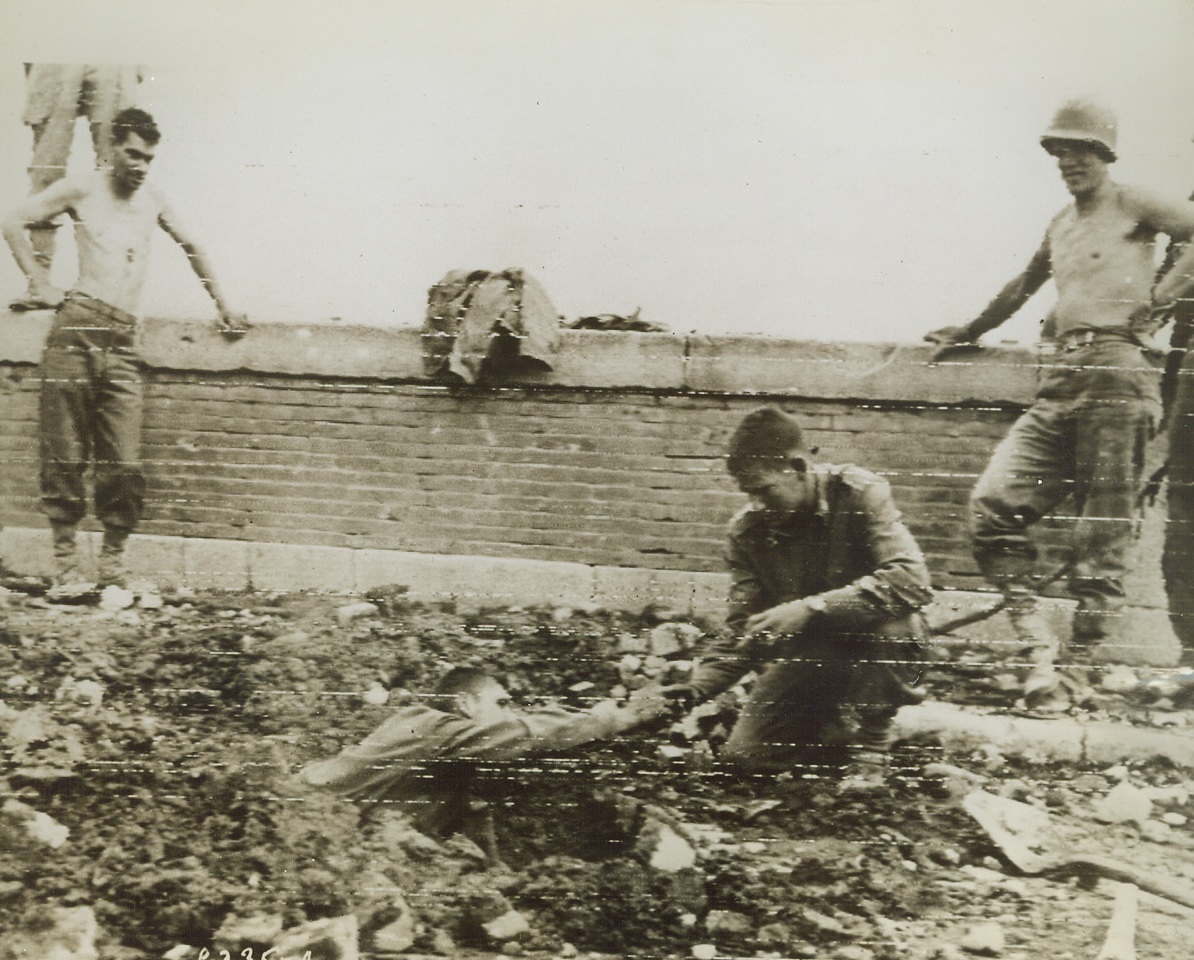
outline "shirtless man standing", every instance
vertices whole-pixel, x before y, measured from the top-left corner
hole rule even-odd
[[[1064,184],[1075,201],[1055,217],[1027,267],[969,324],[930,332],[925,338],[946,348],[969,343],[1004,322],[1052,276],[1059,298],[1042,331],[1042,344],[1053,356],[1043,373],[1036,399],[998,447],[970,497],[974,555],[983,574],[1004,593],[1017,638],[1034,651],[1024,697],[1031,707],[1061,709],[1089,678],[1081,667],[1058,674],[1052,666],[1061,650],[1039,611],[1033,577],[1036,550],[1026,531],[1072,492],[1078,509],[1068,587],[1078,601],[1067,659],[1080,658],[1097,644],[1114,638],[1124,602],[1123,578],[1132,537],[1145,447],[1160,414],[1159,370],[1152,335],[1165,323],[1174,301],[1194,285],[1194,245],[1155,283],[1155,239],[1160,232],[1180,241],[1194,237],[1194,203],[1160,198],[1110,180],[1108,165],[1116,159],[1116,118],[1109,110],[1085,100],[1064,104],[1040,139],[1044,149],[1057,159]]]
[[[41,370],[40,434],[42,503],[52,525],[56,584],[66,586],[83,582],[75,554],[76,526],[85,514],[84,475],[89,458],[95,463],[95,512],[104,528],[98,580],[103,585],[123,580],[123,549],[143,510],[144,481],[140,461],[142,405],[141,365],[136,350],[138,323],[135,315],[145,277],[153,229],[159,226],[181,246],[218,310],[220,330],[233,334],[243,332],[243,319],[230,311],[202,252],[183,230],[159,191],[144,184],[160,135],[151,116],[138,108],[122,110],[113,120],[111,165],[80,177],[65,177],[22,203],[0,221],[0,226],[34,298],[56,307],[55,319],[46,341]],[[79,279],[70,293],[53,288],[48,267],[36,254],[25,230],[67,212],[74,222],[79,262]]]

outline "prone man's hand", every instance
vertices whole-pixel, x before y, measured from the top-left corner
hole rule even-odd
[[[664,712],[672,718],[678,718],[685,715],[691,711],[697,702],[698,694],[695,688],[687,684],[674,684],[660,688],[658,692],[662,699]]]

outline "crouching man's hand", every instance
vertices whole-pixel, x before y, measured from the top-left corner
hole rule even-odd
[[[764,634],[779,635],[790,635],[799,633],[807,626],[816,611],[804,600],[795,600],[775,606],[751,617],[746,621],[745,632],[747,638],[754,638]]]

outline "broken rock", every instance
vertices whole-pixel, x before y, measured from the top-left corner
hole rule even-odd
[[[308,951],[312,957],[319,957],[323,960],[360,960],[358,924],[356,916],[349,915],[312,921],[289,929],[281,934],[273,946],[280,957],[301,956]]]
[[[356,619],[378,615],[379,609],[377,605],[366,601],[363,601],[344,605],[336,609],[337,620],[341,626],[346,626]]]
[[[652,629],[649,636],[649,646],[651,654],[661,657],[667,657],[674,654],[690,650],[703,635],[700,629],[691,624],[674,622],[664,622]]]
[[[511,910],[482,925],[486,934],[491,940],[499,942],[510,940],[530,932],[530,925],[523,915],[515,910]]]
[[[89,906],[75,907],[40,908],[26,917],[26,922],[0,936],[0,959],[5,960],[99,960],[95,942],[98,931],[95,915]]]
[[[15,799],[8,799],[0,809],[6,819],[13,820],[21,824],[27,835],[32,839],[53,849],[61,847],[66,841],[70,832],[69,828],[59,823],[50,816]]]
[[[979,956],[996,957],[1002,955],[1005,948],[1005,938],[1002,926],[998,923],[992,921],[971,927],[961,941],[961,946],[965,951]]]
[[[227,918],[213,936],[213,946],[237,954],[251,945],[273,945],[284,929],[284,920],[279,914],[256,914],[246,917],[233,915]]]
[[[712,934],[731,934],[735,935],[744,934],[751,930],[752,925],[748,917],[735,911],[727,910],[711,910],[705,920],[705,929]]]
[[[665,872],[675,872],[694,866],[696,859],[696,853],[693,847],[671,827],[655,819],[648,819],[639,835],[638,848],[647,854],[649,864],[652,868]]]
[[[1110,790],[1096,805],[1094,815],[1097,820],[1106,823],[1122,823],[1132,821],[1142,825],[1149,818],[1153,803],[1144,792],[1124,780]]]

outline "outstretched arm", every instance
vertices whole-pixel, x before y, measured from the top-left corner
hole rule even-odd
[[[231,310],[215,277],[205,253],[180,224],[176,215],[165,201],[161,199],[158,221],[161,227],[183,250],[191,267],[215,305],[220,317],[218,326],[222,333],[237,335],[244,333],[247,326],[245,315]]]
[[[1051,262],[1046,240],[1036,251],[1023,271],[1004,286],[978,317],[967,324],[935,330],[925,335],[925,340],[944,345],[974,342],[985,333],[1007,321],[1035,293],[1041,288],[1051,275]]]
[[[28,226],[50,220],[70,210],[83,196],[84,186],[72,178],[63,178],[43,191],[28,198],[9,212],[0,223],[0,227],[18,265],[30,282],[30,292],[36,298],[50,305],[56,305],[63,300],[63,292],[52,286],[49,266],[38,261],[26,230]]]

